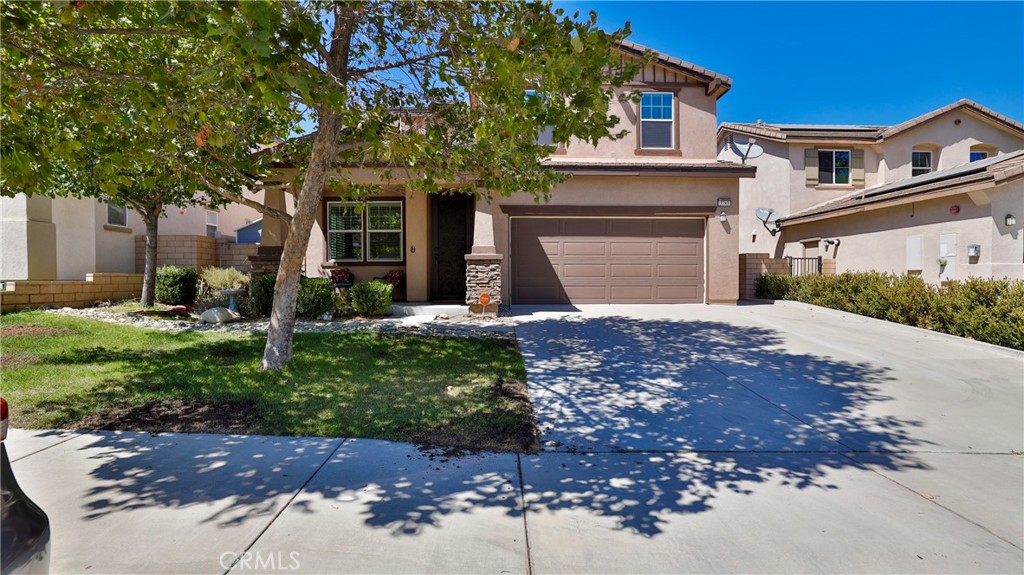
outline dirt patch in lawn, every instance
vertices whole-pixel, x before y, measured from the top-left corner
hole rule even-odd
[[[39,357],[31,354],[15,353],[0,353],[0,365],[8,369],[22,367],[34,364],[39,362]]]
[[[71,332],[65,329],[33,325],[13,325],[11,326],[3,326],[0,330],[0,338],[28,336],[28,337],[64,335]]]
[[[135,407],[102,410],[85,417],[76,426],[83,429],[140,431],[153,432],[253,434],[258,431],[262,416],[255,402],[251,400],[214,402],[210,401],[166,400],[149,402]]]
[[[403,430],[404,440],[420,444],[424,453],[436,457],[458,457],[486,451],[536,453],[539,449],[539,438],[526,385],[524,381],[504,379],[494,383],[493,391],[498,395],[503,409],[496,413],[475,413],[465,416],[462,421],[427,427],[410,427]]]

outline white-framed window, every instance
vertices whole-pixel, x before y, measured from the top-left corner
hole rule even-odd
[[[332,261],[345,262],[395,262],[402,261],[404,240],[403,235],[403,203],[399,201],[371,201],[366,203],[350,202],[327,202],[327,229],[328,259]]]
[[[932,171],[932,151],[912,151],[912,176],[917,176],[929,173]]]
[[[403,224],[402,202],[380,202],[371,202],[366,209],[367,239],[367,261],[393,262],[402,260],[403,252]]]
[[[818,150],[818,180],[819,184],[828,185],[834,184],[841,185],[846,185],[851,183],[851,154],[850,150]]]
[[[553,127],[547,126],[539,131],[537,136],[536,143],[540,145],[554,145]],[[525,99],[529,105],[531,99],[536,98],[543,102],[543,96],[534,90],[525,90]]]
[[[112,226],[127,227],[127,210],[126,206],[120,206],[112,204],[107,204],[107,224]]]
[[[640,110],[640,149],[674,149],[675,145],[674,114],[674,97],[673,93],[649,92],[642,95]]]
[[[979,151],[971,150],[969,158],[971,162],[987,159],[989,155],[987,151]]]
[[[209,237],[217,237],[218,230],[219,214],[217,211],[207,210],[205,215],[206,221],[206,235]]]

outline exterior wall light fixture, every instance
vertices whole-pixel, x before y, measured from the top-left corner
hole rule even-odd
[[[720,222],[727,222],[727,215],[725,211],[723,211],[719,213],[718,218]]]
[[[1016,225],[1016,219],[1014,215],[1012,214],[1006,214],[1005,219],[1005,225],[1008,226],[1012,226]]]

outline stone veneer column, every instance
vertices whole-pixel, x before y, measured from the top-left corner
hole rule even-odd
[[[480,315],[496,316],[501,302],[502,281],[501,274],[501,266],[503,255],[495,253],[472,253],[466,255],[466,302],[469,306],[471,314]],[[481,303],[481,296],[486,294],[491,300],[486,304]]]

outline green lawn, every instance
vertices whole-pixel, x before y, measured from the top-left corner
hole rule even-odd
[[[11,422],[14,427],[141,429],[152,431],[226,431],[265,434],[379,438],[495,450],[531,450],[537,448],[532,413],[520,382],[526,381],[523,360],[513,344],[498,341],[379,335],[371,333],[295,334],[295,358],[281,374],[257,371],[265,337],[259,334],[199,333],[170,334],[39,312],[24,312],[0,316],[0,361],[3,365],[1,387],[12,408]]]

